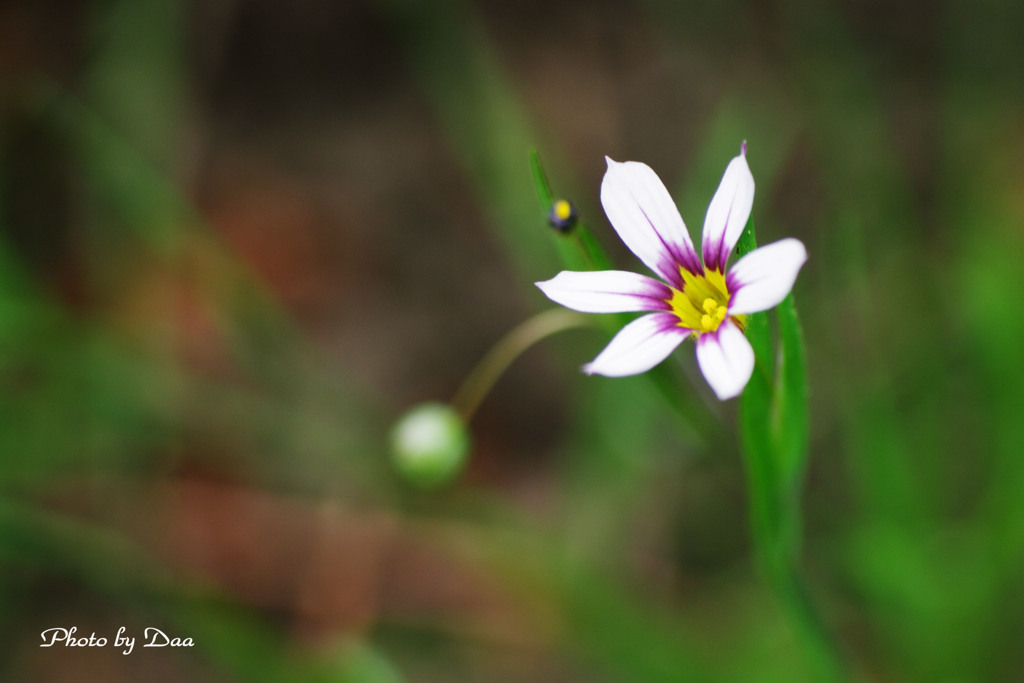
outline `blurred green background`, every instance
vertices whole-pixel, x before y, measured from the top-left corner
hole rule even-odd
[[[145,681],[536,682],[814,681],[807,654],[753,565],[734,405],[713,402],[686,348],[672,356],[717,418],[711,439],[683,425],[642,379],[585,378],[578,370],[608,339],[597,328],[568,332],[526,353],[499,382],[470,425],[474,446],[465,473],[453,486],[426,493],[401,480],[388,464],[387,430],[418,401],[449,399],[479,358],[511,327],[550,305],[531,284],[560,270],[558,243],[534,194],[527,151],[539,148],[555,191],[570,198],[622,269],[638,266],[607,226],[598,198],[605,156],[648,162],[666,182],[695,233],[725,165],[745,138],[758,190],[753,211],[762,243],[796,235],[811,253],[795,289],[809,354],[812,424],[803,561],[811,590],[856,682],[1024,681],[1024,163],[1024,4],[1010,1],[554,2],[177,0],[6,1],[0,4],[0,679],[7,681]],[[38,647],[43,629],[69,627],[110,639],[124,625],[137,649]],[[193,648],[140,648],[146,626],[195,641]]]

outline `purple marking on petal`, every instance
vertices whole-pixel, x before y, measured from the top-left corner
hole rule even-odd
[[[649,217],[646,211],[638,200],[637,205],[641,213],[647,221],[663,248],[662,257],[666,256],[670,259],[667,265],[663,258],[659,258],[658,264],[660,273],[670,284],[678,289],[682,284],[682,280],[681,276],[678,272],[678,267],[673,267],[681,263],[681,259],[677,258],[676,250],[665,239],[654,223]]]
[[[678,264],[685,268],[694,275],[701,275],[703,271],[701,260],[695,249],[686,247],[688,246],[684,244],[684,253],[679,255],[678,260]]]
[[[676,266],[685,268],[692,273],[696,275],[702,274],[703,270],[700,258],[695,250],[687,245],[681,245],[681,249],[675,249],[673,255]]]
[[[680,271],[684,268],[697,274],[703,271],[700,259],[678,211],[663,184],[648,166],[635,162],[617,162],[607,157],[608,167],[602,186],[602,202],[616,230],[631,249],[650,269],[677,288],[682,285]],[[647,223],[647,233],[630,235],[634,230],[626,225],[619,225],[615,217],[621,220],[619,201],[629,201],[628,212]],[[652,211],[658,222],[651,219]]]
[[[801,268],[807,259],[806,249],[800,241],[793,238],[785,238],[776,242],[761,246],[740,258],[726,276],[726,286],[730,293],[730,310],[740,314],[755,313],[774,307],[786,296],[791,289]]]
[[[726,237],[728,233],[731,220],[731,215],[734,207],[734,203],[730,205],[726,220],[725,228],[722,232],[718,247],[718,270],[721,272],[725,272],[728,259],[730,255],[729,251],[725,247]]]
[[[709,205],[704,224],[704,238],[702,242],[705,267],[709,269],[725,270],[732,249],[739,237],[752,207],[754,189],[753,180],[744,156],[741,154],[730,161],[719,185]]]
[[[679,269],[684,268],[695,275],[700,275],[704,272],[699,260],[695,252],[691,252],[689,257],[684,253],[673,251],[674,253],[666,255],[667,259],[659,262],[659,268],[669,271],[673,276],[670,278],[666,276],[672,286],[681,291],[684,285]]]
[[[733,294],[737,291],[744,285],[731,269],[725,276],[726,287],[729,294]]]
[[[717,330],[701,333],[697,340],[697,344],[695,345],[702,347],[712,343],[721,346],[720,335],[726,326],[725,322],[716,329]],[[732,365],[731,360],[725,353],[723,356],[728,363]]]
[[[582,368],[586,374],[598,374],[613,377],[632,375],[645,372],[660,363],[684,341],[690,331],[676,326],[677,319],[672,313],[654,313],[635,320],[622,328],[595,359]]]
[[[638,295],[643,297],[657,300],[659,303],[663,303],[667,306],[666,300],[672,297],[671,288],[663,283],[654,281],[649,284],[649,291],[643,293]],[[670,310],[668,307],[664,310]]]
[[[724,273],[729,254],[728,253],[722,254],[726,235],[728,231],[729,223],[733,206],[734,205],[730,204],[723,229],[716,244],[714,243],[709,244],[709,249],[704,255],[705,268],[716,269]]]
[[[709,332],[701,332],[700,336],[696,338],[698,346],[706,346],[712,343],[719,344],[718,337],[722,328],[720,324],[717,330],[713,330]]]
[[[719,331],[717,329],[713,331],[703,332],[697,337],[697,346],[703,346],[709,343],[713,342],[717,343]]]
[[[698,365],[712,389],[720,400],[726,400],[739,395],[749,379],[754,368],[755,360],[752,348],[743,333],[731,320],[726,320],[716,331],[700,335],[696,348]]]
[[[629,294],[613,291],[603,291],[594,293],[606,294],[617,296],[630,296],[647,301],[643,310],[656,311],[670,311],[671,307],[668,302],[672,295],[670,287],[660,282],[652,281],[649,286],[649,290]]]
[[[677,245],[667,241],[651,220],[638,201],[638,207],[656,235],[664,250],[663,254],[670,258],[670,266],[663,274],[677,290],[682,284],[682,279],[678,271],[679,266],[685,267],[695,274],[700,274],[702,270],[699,259],[695,251],[686,244]],[[664,265],[660,261],[658,265]]]
[[[632,292],[628,292],[609,290],[595,290],[594,293],[622,296],[631,296],[637,298],[649,300],[655,307],[649,310],[671,310],[666,301],[672,296],[670,287],[661,282],[643,275],[645,281],[638,287],[638,291]]]
[[[640,293],[630,294],[614,291],[605,291],[595,290],[589,293],[596,294],[635,299],[644,303],[637,307],[637,311],[672,311],[671,307],[668,302],[671,297],[671,291],[666,285],[663,292],[656,294]]]
[[[550,280],[536,283],[543,293],[553,301],[569,308],[583,312],[598,313],[644,311],[670,311],[671,288],[658,280],[647,276],[625,271],[603,271],[585,272],[563,271]]]
[[[694,331],[680,325],[678,317],[673,313],[666,314],[656,313],[658,326],[657,329],[659,333],[679,333],[685,335],[691,334]]]
[[[747,142],[745,139],[741,144],[741,155],[745,156],[747,152]]]

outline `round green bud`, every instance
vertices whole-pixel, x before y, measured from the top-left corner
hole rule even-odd
[[[466,428],[460,416],[449,405],[437,403],[424,403],[410,410],[396,422],[391,432],[391,453],[394,466],[401,476],[411,483],[424,487],[437,487],[450,481],[462,470],[468,454],[470,442]]]

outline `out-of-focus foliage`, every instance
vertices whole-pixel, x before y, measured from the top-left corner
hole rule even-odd
[[[597,197],[605,156],[646,161],[666,180],[694,234],[726,162],[744,139],[758,188],[753,210],[760,242],[799,236],[811,254],[795,289],[808,359],[810,419],[806,465],[794,456],[788,476],[805,481],[800,565],[853,681],[1017,681],[1024,673],[1024,322],[1017,299],[1024,286],[1024,87],[1024,6],[1019,3],[736,2],[536,3],[104,1],[65,3],[13,0],[0,8],[0,680],[507,681],[816,681],[813,654],[755,567],[735,406],[712,401],[685,347],[651,378],[589,379],[577,371],[608,338],[602,327],[567,332],[526,353],[494,387],[469,424],[473,446],[461,480],[436,492],[411,488],[390,468],[388,425],[419,401],[448,400],[495,340],[546,304],[531,282],[553,276],[581,233],[555,233],[536,197],[529,150],[539,149],[550,181],[617,268],[636,268],[604,219]],[[153,627],[196,641],[190,649],[39,648],[43,629],[69,626],[101,637]],[[772,336],[785,347],[792,309],[782,307]]]

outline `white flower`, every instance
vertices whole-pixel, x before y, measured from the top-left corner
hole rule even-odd
[[[754,181],[746,160],[744,147],[729,164],[708,209],[703,228],[702,261],[696,251],[682,219],[665,186],[651,168],[639,162],[616,162],[607,158],[608,167],[601,187],[601,200],[611,224],[628,248],[664,281],[626,271],[577,272],[563,271],[553,279],[536,284],[551,300],[574,310],[593,313],[653,312],[626,325],[591,363],[584,366],[584,372],[614,377],[643,373],[663,361],[686,337],[695,336],[697,361],[713,392],[722,400],[739,396],[751,376],[755,363],[753,351],[744,334],[745,315],[770,309],[785,299],[808,255],[800,240],[788,238],[754,249],[726,270],[727,261],[749,218],[754,194]]]

